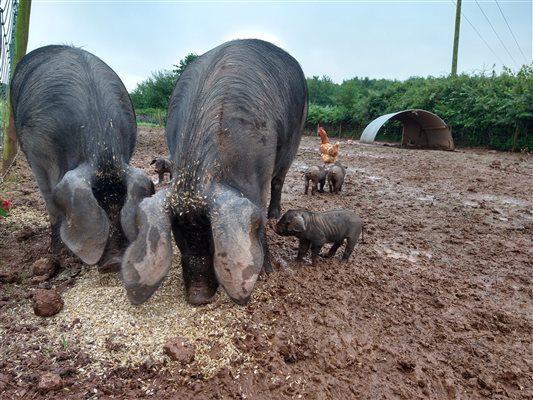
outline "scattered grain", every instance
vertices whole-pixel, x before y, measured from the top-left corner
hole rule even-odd
[[[74,343],[90,356],[91,362],[83,369],[83,374],[102,373],[108,364],[127,367],[141,366],[148,358],[161,368],[178,368],[164,352],[163,347],[168,339],[178,336],[185,337],[195,348],[195,359],[188,367],[200,372],[205,379],[217,374],[222,368],[233,368],[237,364],[243,365],[253,360],[249,355],[241,353],[234,345],[234,338],[243,334],[239,326],[251,323],[244,308],[236,305],[223,293],[217,294],[214,302],[206,306],[196,307],[187,304],[184,295],[179,256],[175,256],[170,273],[158,291],[144,304],[136,306],[130,304],[118,275],[110,274],[99,274],[95,267],[84,267],[77,279],[76,285],[63,294],[64,310],[50,319],[43,329],[54,347],[58,348],[64,343]],[[35,320],[27,311],[25,305],[11,310],[15,313],[22,313]],[[221,349],[213,359],[209,354],[214,344]],[[64,331],[64,326],[72,326],[72,330]],[[111,351],[109,345],[111,337],[114,345]]]

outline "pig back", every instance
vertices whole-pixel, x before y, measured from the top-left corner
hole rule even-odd
[[[321,227],[329,236],[347,237],[358,236],[361,230],[362,224],[361,218],[353,211],[344,209],[333,209],[328,211],[311,213],[313,217],[316,221],[316,225]]]
[[[88,163],[102,172],[119,164],[128,162],[135,146],[136,134],[135,116],[129,95],[120,79],[113,70],[97,57],[83,50],[67,46],[46,46],[28,53],[17,66],[11,84],[12,107],[15,117],[17,137],[30,163],[43,162],[57,166],[63,174],[81,164]]]
[[[339,179],[344,179],[346,172],[343,166],[339,165],[334,165],[332,166],[331,166],[328,173],[332,178]]]
[[[260,40],[237,40],[223,44],[201,56],[187,67],[177,83],[170,100],[167,123],[167,141],[177,172],[197,164],[198,174],[213,176],[242,191],[249,198],[257,197],[252,192],[265,189],[272,177],[286,160],[290,163],[294,157],[301,138],[301,128],[305,117],[307,105],[307,90],[305,78],[297,61],[286,52],[271,44]]]

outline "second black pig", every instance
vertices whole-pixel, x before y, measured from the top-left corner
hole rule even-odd
[[[362,232],[363,223],[360,217],[352,211],[339,209],[320,212],[314,212],[302,209],[294,209],[286,212],[276,225],[274,229],[276,233],[282,236],[294,236],[300,239],[297,260],[301,261],[311,247],[312,262],[315,264],[318,258],[322,246],[327,243],[334,243],[326,257],[333,257],[346,238],[346,246],[341,260],[348,260]]]
[[[326,171],[324,167],[320,166],[310,166],[304,175],[305,179],[305,194],[308,194],[309,184],[311,180],[312,185],[311,190],[311,194],[314,195],[316,191],[323,193],[324,191],[323,189],[325,184],[326,178]]]

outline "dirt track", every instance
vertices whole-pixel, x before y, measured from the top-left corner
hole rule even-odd
[[[277,399],[281,398],[324,399],[524,399],[533,398],[533,156],[472,150],[449,152],[404,149],[380,145],[366,145],[342,139],[339,158],[349,169],[341,195],[326,193],[305,196],[301,170],[320,163],[317,137],[305,137],[286,181],[282,201],[283,209],[302,208],[317,210],[346,207],[359,213],[365,222],[365,242],[359,243],[349,263],[340,263],[340,253],[334,260],[323,260],[318,267],[295,264],[297,239],[278,237],[269,226],[268,235],[275,273],[258,283],[252,302],[244,307],[232,305],[222,293],[213,306],[195,309],[175,300],[192,315],[191,324],[209,320],[224,325],[219,337],[230,338],[233,355],[211,376],[202,371],[200,354],[205,343],[214,343],[207,351],[212,359],[224,357],[216,336],[194,339],[198,357],[192,364],[182,366],[160,355],[136,367],[100,360],[88,347],[90,343],[75,337],[92,329],[81,309],[79,316],[68,307],[50,320],[32,315],[31,296],[38,287],[57,287],[67,301],[92,275],[72,257],[63,257],[63,268],[49,281],[38,283],[32,277],[32,263],[47,254],[48,236],[44,206],[23,155],[1,189],[14,202],[11,217],[0,220],[0,334],[0,398],[118,398]],[[161,129],[142,129],[133,163],[158,178],[148,165],[153,157],[166,153]],[[37,384],[46,371],[62,376],[63,389],[38,393]],[[117,278],[95,279],[95,286],[117,287],[116,302],[127,303]],[[96,308],[90,312],[103,320],[113,320]],[[130,337],[125,333],[121,343],[127,353]]]

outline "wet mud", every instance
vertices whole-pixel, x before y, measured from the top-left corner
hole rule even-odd
[[[405,149],[383,144],[366,145],[352,140],[340,139],[339,161],[348,168],[341,193],[304,194],[304,172],[310,165],[321,165],[318,136],[304,137],[282,192],[282,213],[294,207],[318,211],[342,207],[357,212],[364,221],[364,240],[358,243],[348,262],[341,262],[342,246],[333,259],[323,259],[313,267],[310,258],[296,264],[298,239],[278,236],[273,232],[274,221],[269,222],[267,233],[274,272],[258,282],[250,303],[245,306],[232,305],[223,292],[213,305],[193,309],[207,321],[224,317],[234,355],[211,375],[199,368],[201,345],[215,343],[205,351],[214,360],[226,351],[214,332],[195,340],[196,360],[186,365],[171,359],[148,359],[136,366],[102,361],[97,370],[88,368],[97,361],[81,339],[60,342],[62,337],[75,338],[82,314],[66,323],[33,315],[32,296],[39,290],[53,288],[67,298],[86,273],[86,268],[74,257],[64,252],[52,277],[41,279],[33,274],[33,266],[40,258],[49,256],[49,232],[44,204],[22,153],[2,186],[2,194],[13,200],[12,214],[0,224],[0,399],[172,398],[236,399],[533,399],[533,156],[494,152],[481,149],[460,149],[453,152]],[[146,170],[159,188],[164,187],[150,163],[155,158],[167,155],[162,129],[142,128],[132,164]],[[128,344],[127,334],[109,339],[108,353]],[[103,320],[111,317],[94,308],[93,313]]]

